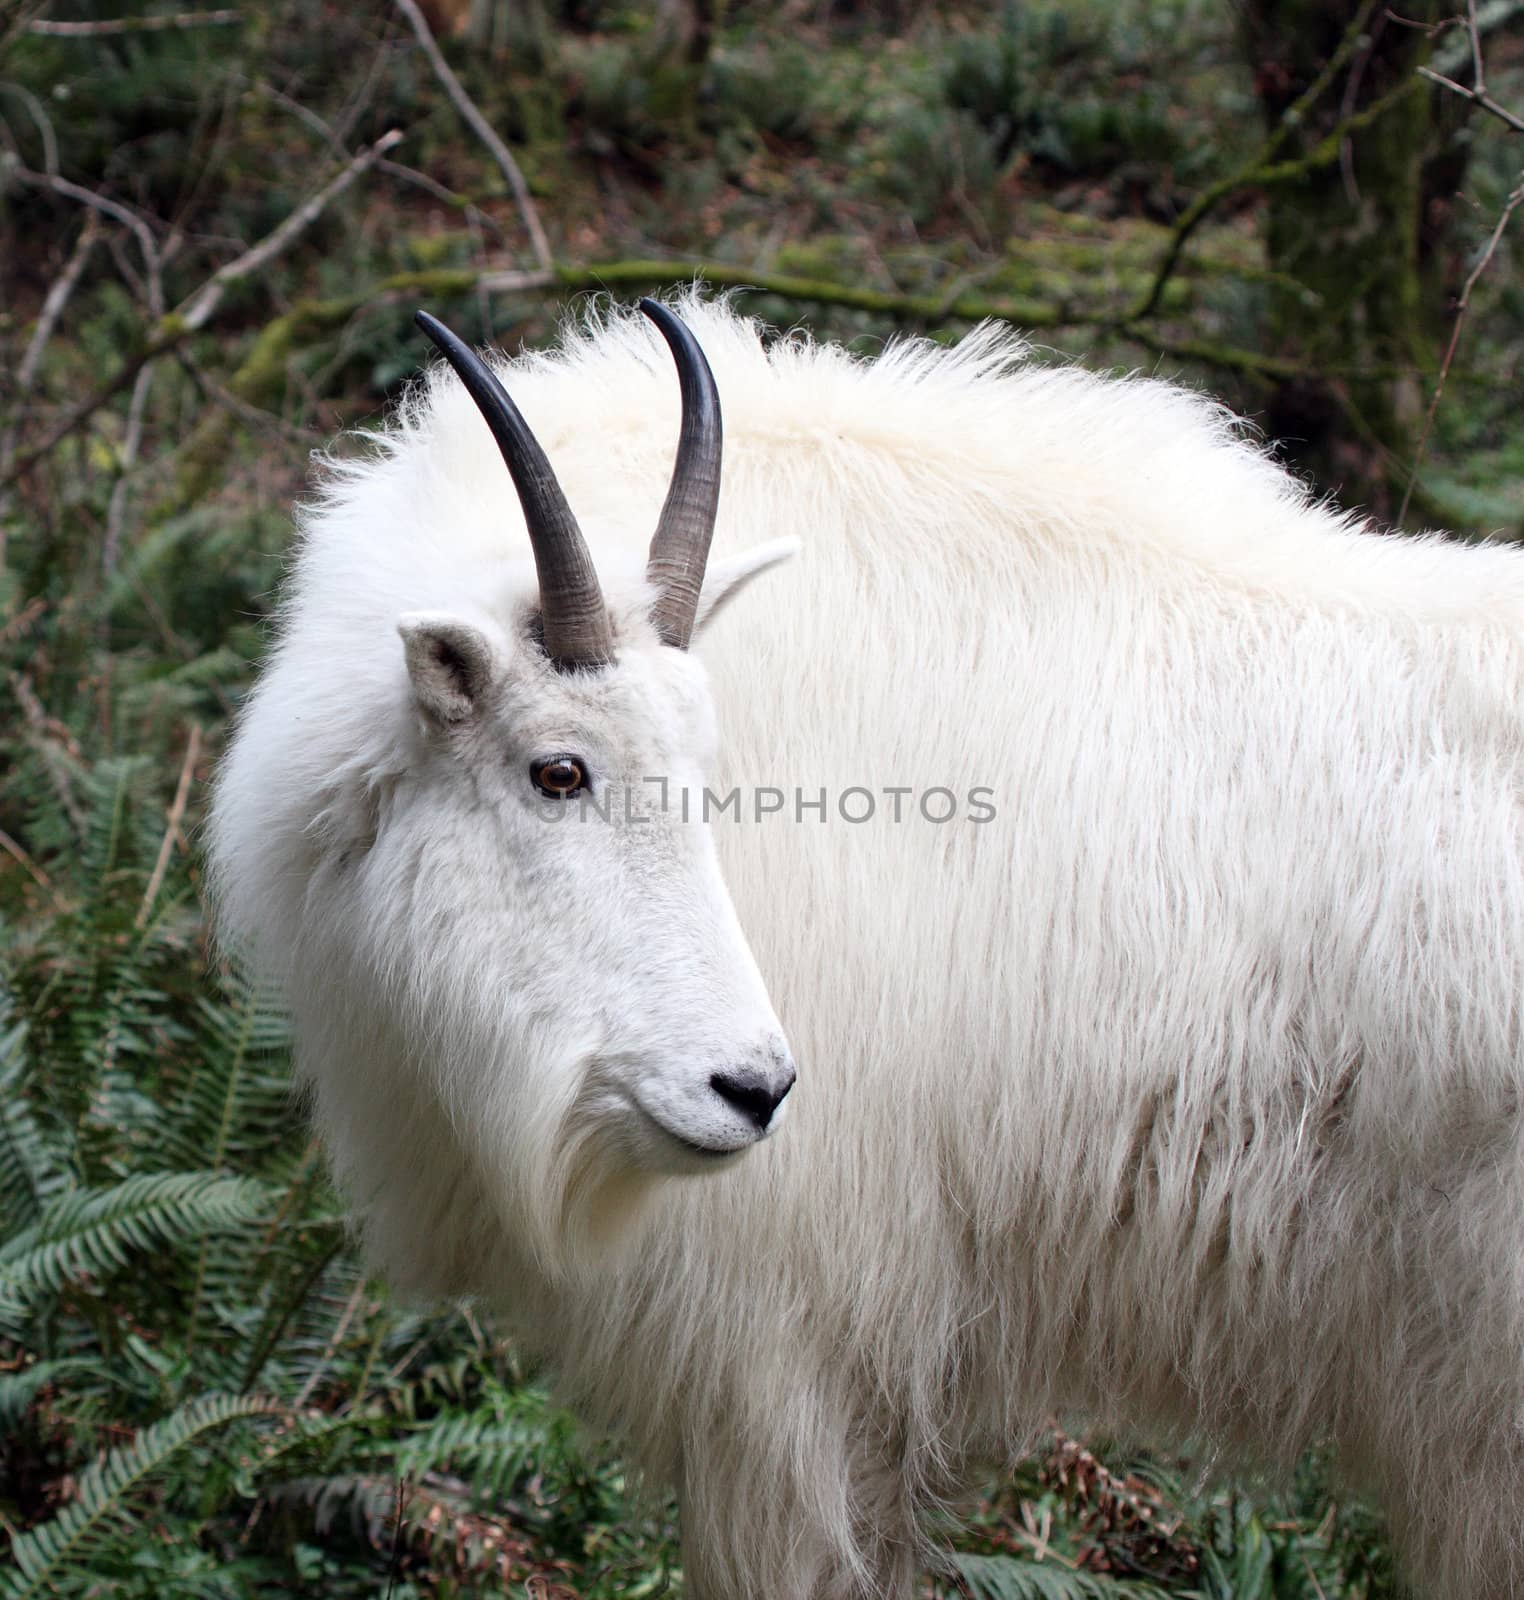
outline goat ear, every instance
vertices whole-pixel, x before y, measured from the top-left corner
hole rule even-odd
[[[756,576],[798,554],[802,547],[801,541],[793,536],[765,543],[725,561],[710,564],[706,572],[695,615],[695,632],[704,628],[719,610],[733,598]]]
[[[485,631],[447,613],[413,613],[400,618],[397,625],[404,645],[406,667],[417,699],[426,712],[444,722],[460,722],[478,710],[497,673],[497,653]]]

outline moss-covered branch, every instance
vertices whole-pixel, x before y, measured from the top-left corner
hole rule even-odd
[[[1205,188],[1177,219],[1150,287],[1126,318],[1126,322],[1139,322],[1154,313],[1192,235],[1223,201],[1242,190],[1260,186],[1274,169],[1278,155],[1350,59],[1363,37],[1377,0],[1364,0],[1326,64],[1306,90],[1289,106],[1256,154],[1238,171]],[[1339,128],[1332,159],[1337,159],[1338,145],[1352,128],[1353,120]]]
[[[769,294],[802,304],[858,310],[907,322],[997,320],[1022,329],[1099,328],[1114,331],[1150,349],[1230,369],[1268,376],[1285,376],[1291,365],[1256,352],[1192,341],[1172,343],[1151,335],[1106,309],[1049,301],[964,294],[900,294],[804,276],[701,260],[634,259],[586,264],[556,263],[547,271],[480,271],[468,269],[429,269],[392,274],[350,295],[300,302],[261,328],[225,387],[230,396],[254,406],[268,404],[282,389],[291,355],[369,306],[406,296],[439,301],[480,292],[531,294],[636,290],[697,281],[738,291]],[[0,488],[20,477],[133,382],[143,365],[173,350],[197,331],[184,317],[163,317],[114,375],[52,425],[41,439],[18,453],[0,480]],[[180,494],[203,488],[227,422],[210,423],[188,447]]]

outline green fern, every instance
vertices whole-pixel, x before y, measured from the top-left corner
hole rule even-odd
[[[198,999],[195,1062],[173,1119],[173,1148],[177,1159],[220,1170],[269,1156],[284,1145],[298,1151],[305,1142],[300,1114],[291,1086],[287,1055],[290,1027],[271,996],[245,981],[233,976],[225,981],[223,994]]]
[[[9,1429],[17,1426],[45,1387],[85,1367],[85,1362],[64,1360],[42,1360],[16,1371],[0,1371],[0,1428]]]
[[[50,1198],[68,1186],[71,1177],[36,1112],[29,1095],[31,1065],[26,1047],[27,1024],[15,1019],[11,996],[0,978],[0,1212],[15,1228],[27,1225],[38,1216]]]
[[[269,1196],[265,1186],[254,1180],[213,1173],[142,1173],[107,1188],[76,1190],[50,1203],[36,1222],[12,1236],[0,1249],[0,1311],[19,1308],[25,1299],[40,1292],[58,1290],[66,1281],[87,1274],[100,1277],[126,1265],[133,1252],[186,1243],[206,1230],[228,1228],[251,1220],[263,1213]]]
[[[1207,1544],[1202,1551],[1203,1591],[1213,1600],[1273,1600],[1277,1593],[1275,1578],[1275,1546],[1258,1517],[1252,1513],[1240,1519],[1232,1531],[1232,1549],[1224,1555]]]
[[[1010,1556],[959,1554],[950,1559],[957,1577],[974,1600],[1167,1600],[1166,1591],[1150,1583],[1119,1578],[1108,1574],[1085,1571],[1053,1561],[1029,1561]]]
[[[413,1477],[444,1470],[468,1480],[478,1495],[501,1498],[514,1492],[529,1473],[540,1472],[561,1483],[590,1475],[594,1468],[581,1447],[575,1420],[553,1403],[547,1391],[534,1384],[510,1389],[491,1383],[467,1407],[443,1410],[411,1434],[395,1452],[397,1470]]]
[[[187,1403],[165,1419],[142,1430],[130,1444],[116,1449],[80,1476],[73,1501],[57,1517],[17,1537],[9,1552],[16,1571],[8,1580],[0,1576],[0,1600],[27,1600],[54,1592],[71,1578],[88,1577],[90,1557],[112,1526],[130,1514],[132,1496],[148,1479],[165,1470],[176,1455],[207,1434],[237,1420],[279,1414],[280,1407],[262,1398],[210,1395]]]

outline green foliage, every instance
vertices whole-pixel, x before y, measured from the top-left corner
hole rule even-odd
[[[1116,177],[1123,168],[1168,169],[1176,165],[1182,152],[1168,111],[1177,102],[1158,76],[1157,20],[1150,14],[1117,17],[1098,10],[1020,4],[1007,0],[996,25],[987,31],[954,35],[943,54],[942,92],[948,105],[973,117],[992,142],[995,161],[1003,164],[1021,151],[1065,174]],[[1093,67],[1100,58],[1111,67],[1104,82],[1098,80]]]
[[[1151,1584],[1128,1581],[1052,1563],[1036,1563],[1005,1556],[985,1556],[966,1554],[954,1557],[953,1569],[973,1600],[1158,1600],[1164,1592]]]
[[[852,109],[846,100],[855,86],[850,78],[844,86],[840,65],[823,60],[820,52],[795,39],[770,40],[765,37],[750,39],[718,54],[710,75],[717,117],[723,117],[727,123],[794,144],[815,145],[849,134]]]
[[[247,1223],[261,1214],[266,1196],[262,1186],[247,1179],[225,1178],[213,1172],[141,1173],[106,1188],[70,1190],[46,1208],[33,1226],[12,1234],[0,1248],[0,1326],[39,1295],[58,1292],[72,1279],[104,1277],[128,1264],[133,1252],[183,1244],[215,1230]]]
[[[110,1546],[112,1534],[132,1536],[133,1530],[120,1527],[131,1512],[131,1493],[147,1479],[164,1473],[176,1458],[202,1437],[240,1418],[268,1415],[278,1410],[269,1401],[253,1398],[209,1395],[183,1404],[166,1418],[140,1430],[129,1445],[114,1449],[80,1475],[72,1501],[55,1517],[13,1540],[9,1554],[17,1569],[8,1582],[0,1578],[0,1595],[6,1600],[31,1600],[34,1596],[54,1594],[75,1575],[99,1567]]]
[[[895,106],[872,148],[872,154],[864,169],[878,189],[898,200],[916,223],[929,224],[951,204],[968,214],[978,212],[979,198],[989,196],[995,187],[998,163],[993,141],[972,116],[937,105],[906,101]]]
[[[1314,1454],[1300,1463],[1291,1483],[1275,1488],[1262,1485],[1251,1495],[1230,1484],[1192,1478],[1188,1460],[1130,1452],[1114,1444],[1087,1445],[1057,1432],[1051,1449],[1020,1464],[1011,1482],[998,1486],[958,1541],[967,1547],[950,1556],[951,1591],[979,1600],[1240,1600],[1395,1600],[1397,1590],[1381,1526],[1356,1502],[1342,1502],[1331,1490],[1324,1462]],[[1020,1534],[1020,1550],[1013,1551],[1012,1529]]]

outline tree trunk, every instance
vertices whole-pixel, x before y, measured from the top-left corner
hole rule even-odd
[[[1270,266],[1281,280],[1272,290],[1267,347],[1306,366],[1309,375],[1279,384],[1268,407],[1267,426],[1301,472],[1345,503],[1393,517],[1403,495],[1446,308],[1438,237],[1464,164],[1463,146],[1454,137],[1458,97],[1441,96],[1415,77],[1432,42],[1426,25],[1451,14],[1450,0],[1410,0],[1399,23],[1381,4],[1370,15],[1367,37],[1293,134],[1282,155],[1292,163],[1314,151],[1343,123],[1411,84],[1376,120],[1346,136],[1339,161],[1315,166],[1267,188],[1266,240]],[[1261,105],[1272,127],[1317,78],[1360,9],[1358,0],[1244,0],[1243,36]]]

